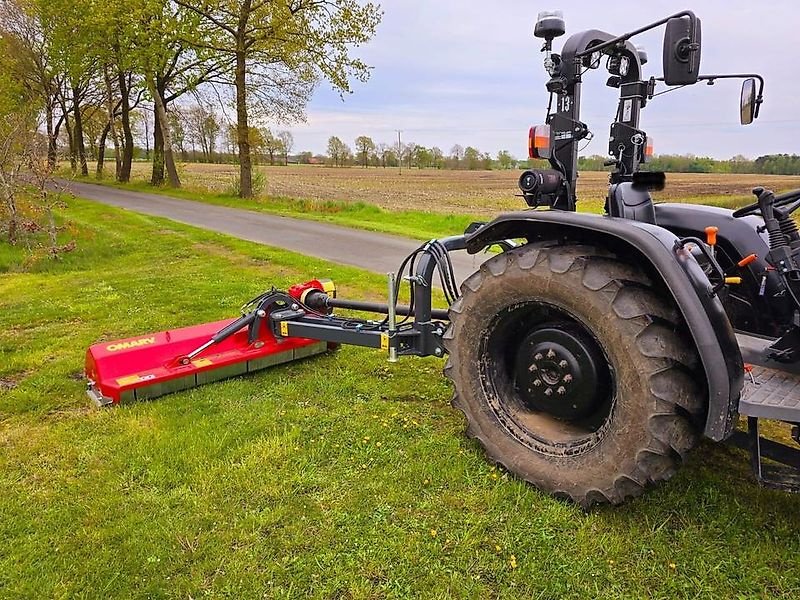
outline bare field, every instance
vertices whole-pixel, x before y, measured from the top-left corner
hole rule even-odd
[[[374,168],[365,169],[357,167],[294,166],[256,167],[267,181],[263,194],[309,200],[365,202],[390,210],[415,210],[459,214],[493,214],[501,210],[517,209],[523,207],[516,185],[520,171],[465,171],[405,170]],[[750,202],[752,187],[762,185],[779,192],[800,187],[800,176],[777,176],[749,174],[668,174],[666,189],[653,195],[657,201],[691,201],[733,206]],[[202,192],[223,193],[230,191],[238,169],[235,165],[187,163],[180,166],[183,183],[189,189]],[[578,190],[584,208],[596,207],[602,202],[606,192],[607,174],[602,172],[585,172],[580,175]],[[149,180],[150,163],[134,163],[133,180]]]

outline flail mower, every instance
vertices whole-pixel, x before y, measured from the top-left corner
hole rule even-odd
[[[792,215],[800,205],[800,189],[779,195],[763,188],[754,188],[755,203],[735,211],[700,205],[654,203],[649,191],[664,184],[664,174],[645,171],[651,143],[639,124],[641,112],[663,84],[667,89],[733,78],[743,79],[740,107],[742,124],[752,123],[762,103],[763,78],[747,74],[700,74],[701,21],[687,10],[619,36],[593,29],[570,36],[559,54],[553,52],[553,40],[566,32],[560,12],[540,13],[533,35],[542,38],[550,100],[545,125],[530,130],[530,156],[549,160],[549,168],[525,171],[518,182],[528,209],[501,215],[488,223],[475,223],[463,234],[429,242],[418,249],[389,278],[386,304],[339,299],[331,282],[314,280],[283,291],[272,289],[248,303],[238,319],[97,344],[89,348],[85,362],[89,393],[100,405],[147,398],[320,353],[337,344],[383,349],[391,362],[405,355],[448,357],[444,371],[455,387],[453,405],[466,415],[468,435],[478,440],[492,461],[547,492],[585,505],[622,502],[669,478],[702,436],[715,441],[729,440],[750,450],[755,474],[761,484],[798,491],[800,452],[788,438],[800,443],[800,235]],[[580,117],[582,77],[605,61],[607,85],[620,91],[608,147],[610,174],[604,216],[577,212],[578,145],[592,135]],[[636,35],[664,25],[663,76],[643,79],[646,54],[630,42]],[[458,287],[450,259],[452,251],[480,252],[492,245],[501,248]],[[765,439],[758,431],[762,418],[789,424],[785,443]],[[432,307],[433,285],[442,287],[449,308]],[[383,315],[368,320],[338,314],[339,308]],[[410,303],[398,306],[398,287],[408,282]],[[746,417],[746,431],[737,430]]]

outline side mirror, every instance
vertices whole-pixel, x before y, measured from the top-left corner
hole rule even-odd
[[[699,74],[701,51],[701,21],[693,15],[671,18],[667,23],[664,39],[663,50],[663,64],[664,80],[667,85],[690,85],[696,83]]]
[[[752,123],[755,117],[756,107],[756,83],[754,78],[748,78],[743,81],[740,99],[740,121],[742,125],[746,125]]]

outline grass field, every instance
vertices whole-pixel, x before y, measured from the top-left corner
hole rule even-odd
[[[80,376],[84,349],[92,342],[234,315],[241,302],[270,285],[282,286],[314,276],[333,276],[345,296],[380,297],[385,285],[381,276],[82,201],[72,199],[66,212],[79,246],[61,261],[26,260],[18,250],[0,246],[0,597],[283,598],[798,598],[800,592],[800,498],[756,487],[743,453],[722,446],[702,445],[672,482],[620,508],[601,508],[588,513],[550,498],[490,466],[474,443],[463,438],[463,419],[449,405],[450,392],[437,359],[406,359],[390,367],[381,353],[349,347],[331,355],[143,403],[107,410],[94,409],[84,395]]]

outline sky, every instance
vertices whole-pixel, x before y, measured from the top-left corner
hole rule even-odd
[[[581,0],[558,0],[547,4],[530,0],[383,0],[383,19],[373,40],[352,52],[373,68],[368,82],[354,84],[352,93],[343,98],[322,82],[308,107],[306,123],[287,126],[295,136],[295,151],[325,152],[329,136],[336,135],[352,147],[357,136],[368,135],[376,142],[396,143],[398,128],[404,141],[439,147],[448,153],[454,144],[470,145],[493,155],[504,149],[521,159],[527,155],[527,128],[544,121],[547,98],[541,41],[532,34],[538,11],[562,9],[567,27],[567,34],[554,42],[556,52],[570,35],[590,28],[618,35],[687,8],[692,9],[702,21],[701,74],[758,72],[766,81],[760,118],[748,126],[738,125],[739,80],[720,81],[712,87],[701,83],[654,99],[644,110],[640,127],[654,138],[656,154],[676,153],[727,158],[739,154],[751,157],[772,153],[800,153],[800,53],[797,42],[800,20],[799,0],[681,0],[648,0],[628,4]],[[601,67],[584,78],[582,119],[596,136],[582,154],[606,154],[608,131],[617,103],[618,91],[604,86],[608,73]],[[661,75],[662,27],[631,40],[646,47],[650,60],[644,68],[644,78]]]

